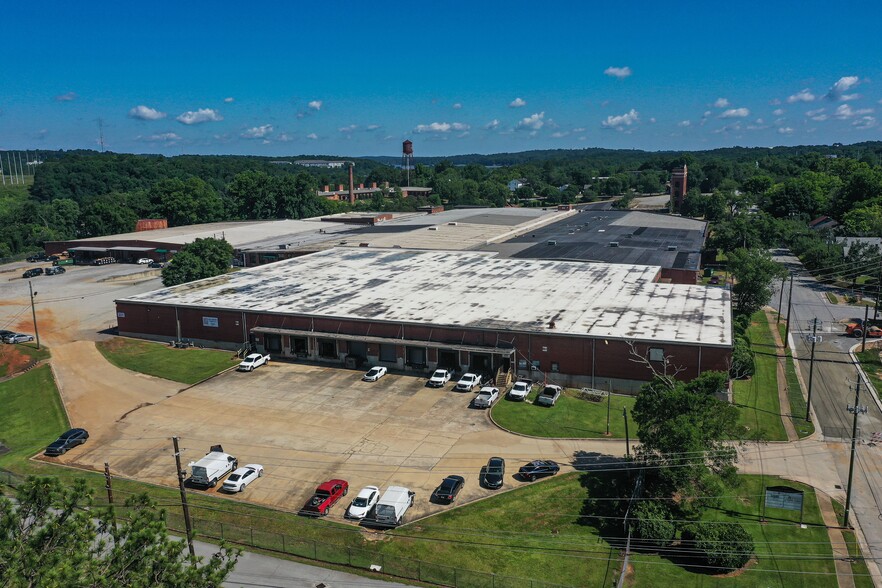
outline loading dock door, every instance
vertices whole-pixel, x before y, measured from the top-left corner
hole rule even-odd
[[[380,346],[379,361],[386,363],[397,363],[398,358],[397,355],[397,349],[396,345],[392,344],[381,344]]]
[[[264,335],[264,344],[267,352],[276,354],[281,353],[282,349],[282,339],[281,335],[275,334],[270,334],[268,333]]]
[[[439,349],[438,352],[438,367],[441,368],[451,370],[458,370],[460,367],[457,360],[458,352],[453,350]]]
[[[367,344],[363,342],[355,341],[349,341],[348,344],[348,348],[349,350],[348,355],[358,357],[362,359],[367,359]]]
[[[407,359],[407,365],[415,367],[424,367],[426,364],[426,349],[421,347],[407,347],[407,351],[406,355]]]
[[[319,352],[319,356],[323,358],[330,359],[337,359],[336,340],[329,340],[321,339],[318,340]]]

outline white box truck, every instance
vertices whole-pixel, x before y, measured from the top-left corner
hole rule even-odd
[[[396,527],[402,523],[405,514],[408,509],[413,503],[415,493],[404,487],[394,486],[390,486],[384,493],[376,505],[374,512],[374,519],[370,522],[377,526],[388,527]]]
[[[224,453],[221,445],[214,445],[206,456],[197,461],[187,464],[191,469],[191,474],[189,481],[191,485],[210,487],[214,487],[221,478],[234,470],[238,467],[238,460],[234,456]]]

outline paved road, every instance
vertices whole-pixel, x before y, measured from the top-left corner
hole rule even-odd
[[[863,308],[830,304],[824,295],[828,287],[818,283],[803,267],[796,258],[785,252],[776,252],[774,257],[794,272],[791,318],[791,341],[801,359],[799,367],[804,381],[808,384],[810,367],[809,359],[811,345],[807,338],[810,333],[809,322],[816,317],[823,322],[819,332],[824,340],[816,344],[812,399],[816,427],[820,429],[838,471],[840,491],[836,498],[844,501],[845,492],[848,476],[849,454],[853,417],[847,410],[847,405],[853,405],[857,371],[847,351],[859,340],[844,336],[844,320],[863,317]],[[852,496],[853,512],[857,517],[873,558],[882,558],[882,457],[882,447],[875,447],[867,444],[873,433],[882,432],[882,408],[873,390],[861,385],[861,405],[867,406],[868,412],[858,418],[858,445]],[[785,286],[783,312],[786,317],[788,292]],[[777,307],[780,294],[776,291],[771,304]]]
[[[371,579],[356,575],[248,552],[243,552],[234,570],[223,585],[228,587],[269,588],[314,588],[321,583],[328,588],[378,588],[391,587],[400,588],[402,583]],[[194,542],[196,554],[207,559],[217,550],[217,546],[208,543]]]

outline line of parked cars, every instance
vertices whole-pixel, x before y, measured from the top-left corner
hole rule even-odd
[[[60,266],[53,266],[44,269],[43,267],[31,268],[22,273],[22,278],[26,279],[36,277],[42,275],[53,275],[64,274],[66,271],[64,267]]]
[[[6,330],[0,330],[0,339],[3,343],[14,344],[34,341],[34,336],[28,334],[18,333]]]

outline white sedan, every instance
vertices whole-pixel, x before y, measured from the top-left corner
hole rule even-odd
[[[150,264],[153,260],[149,258],[141,258],[136,262],[140,265],[146,265]]]
[[[387,373],[387,368],[382,366],[375,366],[365,373],[362,380],[372,382],[376,381]]]
[[[365,518],[378,501],[380,492],[378,487],[374,486],[367,486],[360,491],[349,507],[345,515],[346,518],[360,520]]]
[[[245,357],[243,361],[239,365],[237,369],[239,371],[252,371],[256,368],[270,362],[270,356],[257,353],[252,353]]]
[[[433,372],[432,376],[428,379],[427,384],[430,387],[441,387],[445,384],[451,380],[452,374],[451,372],[445,369],[438,369]]]
[[[474,406],[477,408],[489,408],[498,400],[499,394],[498,388],[486,386],[482,388],[478,394],[474,399]]]
[[[224,482],[221,489],[227,492],[242,492],[250,483],[258,478],[263,476],[264,470],[263,466],[258,464],[248,464],[235,470]]]
[[[525,400],[531,389],[531,382],[522,380],[515,383],[511,389],[508,394],[509,398],[513,400]]]

